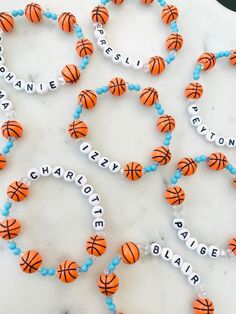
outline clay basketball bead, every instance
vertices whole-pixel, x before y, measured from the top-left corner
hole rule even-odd
[[[88,132],[88,128],[86,123],[82,121],[78,120],[74,120],[69,126],[68,131],[71,137],[74,139],[82,138],[87,136]]]
[[[2,170],[6,167],[7,163],[6,157],[4,155],[0,154],[0,170]]]
[[[168,5],[164,6],[164,7],[162,11],[162,19],[165,24],[169,24],[174,21],[178,19],[179,12],[178,11],[177,7],[176,7],[173,5]]]
[[[233,181],[233,185],[236,189],[236,178],[235,177]]]
[[[177,186],[172,186],[174,187],[169,187],[165,192],[165,198],[168,204],[172,205],[173,206],[179,205],[183,203],[185,199],[185,193],[183,189],[181,187]]]
[[[123,170],[124,172],[125,177],[129,180],[133,181],[137,181],[137,180],[141,179],[141,178],[143,174],[143,168],[141,164],[137,162],[130,162],[125,166]]]
[[[60,29],[65,32],[72,32],[74,30],[74,26],[76,23],[76,17],[71,13],[69,12],[65,12],[61,14],[58,19],[58,24]]]
[[[12,16],[8,13],[4,12],[1,12],[0,15],[0,30],[1,28],[3,32],[11,32],[13,30],[14,26],[14,20]]]
[[[68,64],[70,65],[66,65],[62,70],[61,73],[65,82],[69,84],[72,84],[77,82],[80,78],[80,72],[79,68],[76,65],[72,64]]]
[[[126,242],[126,243],[122,245],[120,249],[120,253],[123,263],[128,264],[133,264],[137,262],[139,260],[140,256],[140,252],[138,247],[135,243],[131,242]]]
[[[110,296],[116,293],[119,287],[119,280],[115,273],[111,273],[109,274],[102,274],[99,279],[98,282],[98,287],[101,293],[107,295],[105,296]]]
[[[149,88],[146,88],[141,91],[139,99],[140,99],[140,103],[148,107],[153,105],[157,103],[159,98],[157,90],[151,87],[147,87]]]
[[[124,0],[111,0],[114,4],[118,5],[123,4]]]
[[[86,244],[86,248],[89,255],[93,255],[97,257],[101,256],[102,255],[106,252],[107,244],[106,246],[106,241],[104,237],[99,235],[94,235],[90,237]]]
[[[42,258],[38,251],[33,250],[29,250],[29,251],[23,253],[23,254],[20,260],[20,266],[21,268],[24,272],[29,274],[37,272],[40,267],[42,264]]]
[[[203,86],[197,82],[192,82],[194,83],[190,83],[185,89],[185,94],[186,98],[191,99],[200,99],[202,97],[203,93]]]
[[[82,58],[86,56],[90,56],[92,55],[94,51],[94,47],[91,41],[87,39],[82,39],[78,41],[76,45],[76,50],[79,56]]]
[[[176,123],[174,118],[172,116],[168,115],[162,115],[157,121],[157,128],[161,133],[172,132],[175,128]]]
[[[230,58],[230,64],[234,66],[236,65],[236,50],[235,50],[233,51],[232,52]]]
[[[82,105],[84,109],[90,109],[94,108],[97,102],[97,96],[95,92],[91,90],[82,90],[78,96],[78,103]]]
[[[181,174],[185,176],[190,176],[194,174],[197,170],[197,164],[195,160],[191,158],[185,158],[181,160],[180,160],[178,164],[178,169],[182,170],[181,171]]]
[[[70,283],[77,279],[78,275],[78,267],[77,263],[71,260],[67,260],[63,262],[58,266],[57,273],[58,277],[62,282],[66,283]]]
[[[221,171],[222,170],[227,166],[228,162],[227,158],[224,154],[216,152],[217,153],[213,153],[207,157],[207,163],[210,169],[217,171]]]
[[[16,138],[17,139],[21,137],[23,133],[23,128],[21,124],[18,121],[14,120],[8,120],[3,124],[1,129],[2,133],[3,136],[8,139],[12,137]]]
[[[229,250],[231,250],[234,254],[235,256],[236,254],[236,238],[234,238],[230,240],[228,246]]]
[[[169,51],[174,50],[179,51],[183,46],[184,41],[182,36],[181,35],[177,33],[172,33],[174,34],[169,35],[166,41],[166,47]]]
[[[148,63],[149,65],[149,71],[153,76],[157,76],[161,74],[165,69],[166,65],[164,58],[163,58],[159,56],[155,56],[151,58],[150,59]]]
[[[153,3],[153,0],[141,0],[141,3],[147,5],[149,5]]]
[[[207,53],[203,53],[198,59],[198,63],[202,64],[203,66],[203,70],[205,71],[211,69],[215,66],[216,62],[216,57],[214,53],[206,52]]]
[[[214,305],[212,301],[208,299],[204,299],[198,298],[193,302],[193,306],[194,314],[214,314]]]
[[[21,230],[21,226],[19,221],[14,218],[9,218],[11,219],[7,219],[1,222],[0,223],[0,237],[5,240],[10,240],[16,238],[19,234]]]
[[[169,163],[171,159],[171,153],[168,147],[162,146],[161,146],[154,149],[151,155],[153,161],[158,163],[158,164],[163,166]]]
[[[42,9],[40,5],[35,3],[31,3],[27,5],[25,9],[25,15],[28,20],[33,23],[37,23],[41,22],[42,18]]]
[[[27,185],[21,181],[14,181],[8,186],[7,193],[8,197],[14,201],[17,202],[23,201],[28,195],[29,193],[29,189]]]
[[[127,88],[125,80],[121,78],[117,77],[115,78],[113,78],[109,83],[109,92],[114,96],[121,96],[125,93]]]
[[[92,20],[95,23],[99,23],[103,25],[107,23],[109,18],[109,11],[105,8],[107,7],[103,6],[99,5],[100,6],[97,6],[93,9],[91,14]]]

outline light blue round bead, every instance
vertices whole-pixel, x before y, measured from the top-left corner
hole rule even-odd
[[[21,16],[25,15],[24,14],[24,11],[21,9],[18,10],[18,15]]]
[[[198,164],[199,163],[201,162],[201,157],[196,157],[195,160]]]
[[[90,258],[86,260],[86,266],[88,266],[88,267],[92,266],[93,262],[94,261]]]
[[[145,170],[147,173],[151,172],[151,167],[150,166],[146,166],[145,169]]]
[[[8,154],[10,152],[9,148],[5,146],[2,151],[4,154]]]
[[[161,104],[159,103],[158,102],[155,106],[156,110],[159,110],[161,108]]]
[[[83,272],[87,272],[88,270],[88,269],[87,265],[83,264],[85,265],[82,265],[81,270]]]
[[[17,248],[14,249],[13,252],[14,255],[19,255],[21,253],[21,249],[17,247]]]
[[[164,112],[164,109],[162,108],[161,107],[158,111],[158,112],[161,116]]]
[[[47,276],[48,272],[47,268],[43,268],[40,270],[40,274],[43,276]]]
[[[200,75],[195,75],[193,76],[194,80],[198,80],[200,77]]]
[[[172,62],[175,58],[176,57],[172,54],[169,55],[170,60],[172,60]]]
[[[4,209],[9,210],[12,206],[12,204],[8,202],[7,201],[4,205]]]
[[[102,89],[104,93],[108,92],[109,88],[108,86],[104,86]]]
[[[54,276],[56,271],[55,270],[54,268],[49,268],[48,271],[48,275],[50,276]]]
[[[80,113],[76,112],[75,112],[73,116],[74,119],[79,119],[80,115]]]
[[[80,64],[80,69],[83,70],[86,68],[86,65],[83,63]]]
[[[78,113],[82,113],[82,106],[79,105],[76,109],[77,114]]]
[[[113,304],[113,303],[112,299],[108,297],[108,298],[105,299],[106,304],[108,305]]]
[[[13,241],[11,242],[10,242],[8,247],[9,247],[10,250],[15,250],[17,246],[15,242]]]
[[[181,176],[180,172],[177,171],[175,174],[175,178],[179,179]]]
[[[8,141],[10,142],[7,142],[6,146],[10,149],[11,148],[14,146],[14,142]]]
[[[53,13],[52,12],[51,17],[53,20],[57,20],[57,14]]]
[[[201,155],[200,159],[201,157],[201,161],[206,161],[207,157],[205,155]]]
[[[169,140],[172,138],[172,135],[169,133],[166,134],[166,139]]]
[[[135,84],[134,88],[136,92],[137,91],[140,91],[140,87],[141,88],[139,84]]]
[[[134,91],[135,86],[134,88],[134,84],[129,84],[128,87],[128,89],[132,91],[133,89]]]
[[[17,10],[13,10],[11,13],[13,17],[17,17],[18,15],[18,11]]]
[[[115,267],[115,265],[113,264],[109,264],[108,267],[109,271],[114,271]]]
[[[170,64],[171,62],[170,58],[169,57],[167,58],[166,59],[167,64]]]
[[[226,57],[230,56],[230,51],[225,51],[224,54],[225,58]]]
[[[112,261],[112,263],[116,266],[120,264],[120,259],[118,258],[114,258]]]
[[[165,146],[169,146],[170,145],[170,141],[166,140],[165,139],[164,144]]]
[[[227,164],[226,169],[230,170],[231,169],[233,168],[232,164]]]
[[[45,12],[44,16],[45,14],[45,17],[49,18],[53,17],[52,16],[51,12],[47,11],[49,12]]]
[[[3,209],[2,212],[2,216],[6,217],[7,216],[9,215],[9,210],[5,209]]]
[[[97,94],[100,95],[104,92],[103,91],[101,88],[98,88],[96,91]]]
[[[236,174],[236,168],[232,168],[230,172],[233,174]]]
[[[177,179],[174,177],[171,178],[171,183],[174,184],[178,183],[177,182]]]
[[[116,308],[114,304],[110,304],[108,307],[109,311],[115,311]]]
[[[156,171],[157,169],[157,165],[155,164],[154,163],[151,167],[151,168],[152,171]]]

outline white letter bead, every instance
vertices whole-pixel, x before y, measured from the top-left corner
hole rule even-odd
[[[175,218],[173,221],[173,227],[178,230],[182,229],[185,225],[185,221],[183,219],[179,218]]]
[[[112,161],[111,163],[110,161],[109,168],[109,169],[112,173],[116,173],[120,171],[121,167],[120,163],[117,161]]]
[[[126,56],[122,58],[122,62],[123,66],[128,67],[130,67],[132,65],[131,60],[131,58]]]
[[[13,107],[12,103],[8,100],[3,100],[1,101],[0,102],[0,107],[2,111],[7,112],[13,108]]]
[[[137,60],[133,62],[133,68],[136,70],[142,69],[144,65],[144,64],[141,60]]]
[[[200,125],[202,121],[201,117],[199,115],[195,115],[193,116],[192,116],[190,120],[192,125],[196,127]]]
[[[30,169],[27,174],[27,178],[31,181],[35,181],[39,179],[40,177],[40,173],[38,169],[32,168],[34,169]]]
[[[105,225],[105,223],[104,219],[100,218],[96,218],[93,222],[93,227],[96,231],[100,231],[104,229]]]
[[[205,137],[207,141],[212,142],[214,142],[216,139],[216,133],[212,131],[208,131],[208,132]]]
[[[208,253],[209,257],[214,258],[215,258],[215,259],[220,257],[220,252],[219,248],[213,245],[212,245],[208,247],[210,248],[209,249]]]
[[[172,257],[171,261],[171,265],[176,268],[180,268],[183,263],[183,258],[180,256],[176,254]]]
[[[187,241],[190,237],[190,231],[188,229],[184,228],[182,230],[181,228],[178,232],[178,235],[179,239],[183,241]]]
[[[65,182],[73,182],[75,180],[76,176],[75,172],[71,170],[68,170],[64,173],[63,178]]]
[[[5,61],[4,57],[1,55],[0,56],[0,65],[3,65]]]
[[[16,75],[12,72],[8,72],[4,75],[4,79],[6,83],[11,84],[13,83],[16,78]]]
[[[99,205],[101,200],[100,195],[99,195],[96,193],[93,194],[89,196],[89,201],[90,205],[95,206]]]
[[[186,247],[191,250],[195,250],[198,246],[198,242],[195,238],[191,237],[186,241]]]
[[[0,77],[3,77],[8,70],[6,66],[1,65],[0,68]]]
[[[19,79],[15,79],[14,83],[13,81],[13,86],[15,90],[20,91],[21,91],[25,89],[25,82],[23,80]]]
[[[109,163],[110,163],[108,158],[106,157],[101,157],[98,162],[98,165],[102,168],[108,168],[109,167]]]
[[[194,273],[192,273],[192,274],[188,276],[188,281],[190,284],[191,285],[196,287],[200,285],[201,279],[200,281],[200,276],[198,274]]]
[[[112,57],[112,60],[114,64],[118,64],[122,62],[122,54],[120,53],[114,53]]]
[[[200,109],[199,111],[199,106],[194,104],[192,106],[191,104],[188,108],[188,111],[189,115],[197,115],[195,114],[199,113]]]
[[[232,148],[236,147],[236,138],[232,137],[228,137],[230,138],[227,138],[226,143],[227,147]]]
[[[0,101],[4,100],[5,99],[7,95],[5,91],[4,90],[0,90]]]
[[[48,88],[46,84],[44,83],[41,83],[37,84],[36,90],[38,94],[43,95],[47,94],[48,92]]]
[[[83,142],[80,146],[80,151],[85,154],[89,154],[90,153],[92,148],[91,144],[87,142]]]
[[[197,128],[197,133],[201,135],[206,135],[208,133],[208,129],[204,124],[200,124]]]
[[[26,82],[25,87],[25,92],[29,94],[34,94],[36,91],[36,87],[35,83],[31,82]]]
[[[220,136],[216,138],[215,143],[217,146],[221,147],[225,146],[226,142],[226,138],[221,136]]]
[[[102,38],[98,39],[97,43],[99,47],[100,48],[105,49],[103,48],[108,46],[108,43],[106,39],[105,38]]]
[[[172,250],[166,247],[164,249],[163,247],[161,254],[161,258],[165,261],[170,261],[173,257],[174,254],[173,254]]]
[[[105,31],[102,27],[98,27],[97,29],[96,27],[94,34],[95,38],[97,38],[97,39],[105,37]]]
[[[188,275],[192,274],[193,269],[191,264],[187,263],[189,262],[184,262],[181,267],[181,272],[186,276],[190,276]]]
[[[206,244],[200,243],[197,248],[197,254],[201,256],[205,256],[208,255],[208,248]]]
[[[100,153],[97,151],[96,150],[92,150],[89,154],[88,156],[91,161],[96,162],[100,159]]]
[[[151,255],[154,256],[160,256],[162,251],[161,246],[157,243],[152,243],[150,247]]]
[[[52,167],[49,165],[42,165],[39,170],[41,175],[46,177],[51,175],[52,173]]]
[[[88,196],[90,196],[92,193],[93,195],[94,189],[91,185],[87,184],[83,186],[81,190],[83,195]]]
[[[53,177],[58,178],[62,178],[65,172],[65,171],[62,167],[58,166],[57,166],[53,168],[52,173]]]
[[[83,175],[78,175],[75,179],[75,184],[80,187],[84,186],[87,182],[87,178]]]
[[[4,49],[2,45],[0,45],[0,53],[1,55],[4,51]]]
[[[110,58],[113,56],[114,52],[113,48],[111,46],[107,46],[106,48],[105,46],[103,53],[105,57]]]
[[[58,80],[56,79],[52,80],[50,80],[47,85],[48,85],[48,89],[51,91],[54,91],[58,89],[59,85]]]
[[[92,209],[92,213],[93,217],[98,218],[102,217],[104,213],[104,208],[100,206],[94,206]]]

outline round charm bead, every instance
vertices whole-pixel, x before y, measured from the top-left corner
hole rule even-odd
[[[208,299],[197,298],[193,303],[193,306],[194,314],[198,314],[209,313],[214,314],[214,305],[212,301]]]
[[[185,194],[184,190],[181,187],[177,186],[173,186],[175,187],[170,187],[166,190],[165,194],[165,198],[168,204],[169,203],[171,205],[179,205],[183,203],[185,199]]]
[[[2,134],[5,138],[9,139],[9,138],[13,137],[17,139],[21,137],[23,133],[23,128],[21,124],[17,121],[13,120],[8,120],[3,124],[1,128]]]
[[[175,120],[172,116],[168,115],[164,115],[160,117],[157,122],[157,128],[160,132],[164,133],[168,132],[172,132],[175,128]]]
[[[23,201],[28,195],[29,191],[29,189],[27,185],[20,181],[14,181],[8,186],[7,193],[8,197],[14,201],[17,202]]]
[[[143,173],[143,168],[141,164],[136,162],[131,162],[127,164],[124,169],[124,174],[126,178],[132,181],[134,181],[138,180],[142,177]]]
[[[31,3],[27,5],[25,9],[25,15],[28,20],[33,23],[36,23],[41,22],[42,18],[42,9],[40,5],[35,3]]]
[[[71,137],[74,139],[82,138],[87,136],[88,132],[88,127],[85,122],[78,120],[74,120],[69,126],[68,131]]]
[[[200,99],[202,97],[203,93],[203,86],[197,82],[192,82],[194,83],[191,83],[187,86],[185,90],[185,94],[186,98],[191,99]]]
[[[68,65],[67,65],[62,69],[61,73],[66,83],[71,84],[76,83],[80,78],[80,71],[76,65],[70,64]]]
[[[78,54],[81,58],[83,58],[87,56],[91,56],[93,54],[94,50],[94,48],[92,42],[88,39],[82,39],[78,41],[77,40],[76,49],[76,50]]]
[[[174,51],[179,51],[183,46],[184,41],[182,36],[180,34],[176,33],[171,33],[173,34],[169,35],[166,41],[166,47],[169,51],[176,50]]]
[[[7,219],[1,222],[0,223],[0,237],[5,240],[10,240],[16,238],[19,234],[21,230],[21,226],[19,221],[13,218],[9,218],[11,219]]]
[[[234,254],[235,256],[236,254],[236,238],[234,238],[230,240],[228,246],[229,250],[231,250]]]
[[[116,293],[119,287],[119,280],[117,276],[113,273],[109,273],[111,274],[103,274],[101,275],[99,280],[98,281],[98,287],[101,293],[105,294],[106,296],[110,296]]]
[[[20,266],[22,270],[26,273],[30,273],[29,274],[37,272],[40,267],[42,264],[42,258],[38,251],[32,250],[24,252],[20,260]]]
[[[57,273],[58,277],[62,282],[66,283],[70,283],[77,279],[78,275],[78,267],[77,263],[71,260],[67,260],[63,262],[58,266]]]
[[[12,16],[8,13],[4,12],[1,12],[0,15],[0,29],[4,32],[11,32],[13,30],[14,26],[14,20]]]
[[[140,100],[141,104],[142,104],[148,107],[153,105],[158,102],[158,98],[159,98],[157,90],[151,87],[150,87],[142,90],[140,94]]]
[[[162,19],[165,24],[170,24],[172,22],[177,20],[178,18],[179,13],[177,8],[173,5],[168,5],[164,6],[164,7],[162,11]]]
[[[81,104],[84,109],[90,109],[94,108],[97,102],[97,96],[95,92],[91,90],[82,90],[78,96],[78,103]]]
[[[215,66],[216,62],[216,58],[214,53],[206,52],[207,53],[203,53],[198,59],[198,63],[202,64],[203,66],[203,70],[205,71],[211,69]]]
[[[185,176],[190,176],[194,174],[197,170],[197,165],[196,161],[191,158],[183,158],[178,164],[178,169],[182,170],[181,171],[181,174]]]
[[[58,19],[58,25],[61,30],[65,32],[71,32],[75,29],[73,28],[76,23],[76,19],[74,15],[69,12],[63,12]]]
[[[109,92],[114,96],[122,96],[126,91],[126,81],[125,83],[124,79],[116,77],[117,78],[113,78],[109,83]]]
[[[123,263],[128,264],[133,264],[137,262],[139,260],[140,256],[140,252],[138,247],[135,243],[131,242],[126,242],[126,243],[122,245],[120,249],[120,253],[122,258]]]
[[[103,255],[106,251],[107,246],[106,241],[104,237],[99,235],[94,235],[90,237],[86,244],[86,248],[89,255],[93,255],[98,257],[99,256]]]
[[[103,25],[107,23],[109,18],[109,13],[105,6],[98,5],[100,6],[97,6],[93,9],[91,14],[92,20],[95,23],[99,23]]]
[[[168,147],[162,146],[154,149],[152,153],[152,159],[155,163],[156,162],[161,165],[165,165],[169,163],[171,159],[171,153]]]
[[[216,171],[220,171],[224,169],[227,166],[228,162],[227,158],[224,154],[215,152],[217,153],[212,153],[208,158],[207,165],[208,163],[209,168]]]
[[[149,65],[149,71],[153,76],[157,76],[161,74],[165,69],[166,66],[165,61],[162,57],[158,56],[151,57],[148,63]]]
[[[1,154],[0,155],[0,170],[2,170],[6,167],[7,161],[5,156]]]

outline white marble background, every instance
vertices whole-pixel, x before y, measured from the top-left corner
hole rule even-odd
[[[171,226],[172,213],[162,198],[166,181],[172,174],[180,158],[214,151],[215,147],[199,138],[189,124],[183,90],[190,80],[195,59],[205,50],[216,51],[236,48],[236,14],[224,8],[214,0],[174,0],[180,11],[179,28],[185,40],[185,46],[172,66],[158,79],[117,67],[104,59],[98,50],[78,85],[70,88],[65,88],[45,97],[15,93],[10,87],[6,88],[10,98],[17,108],[17,116],[25,127],[25,133],[9,158],[9,166],[0,176],[0,200],[3,204],[6,187],[11,181],[22,177],[29,168],[39,166],[43,163],[57,164],[85,173],[102,197],[106,211],[108,251],[87,275],[70,285],[64,285],[56,279],[44,278],[38,275],[27,276],[19,269],[17,259],[10,254],[5,243],[0,242],[0,314],[7,314],[102,314],[106,313],[103,297],[97,291],[96,280],[123,241],[130,240],[139,242],[160,241],[164,245],[169,246],[193,264],[199,273],[215,304],[217,314],[235,314],[236,270],[234,263],[227,261],[217,261],[201,258],[188,251],[176,240],[175,233]],[[105,85],[112,77],[120,75],[129,81],[156,87],[160,93],[160,99],[167,112],[176,116],[177,124],[172,145],[173,159],[167,167],[137,183],[132,184],[91,164],[79,154],[78,149],[67,136],[66,129],[72,118],[79,90],[83,88],[95,88]],[[83,246],[90,232],[88,228],[90,220],[87,204],[75,189],[50,178],[35,184],[31,192],[31,197],[19,207],[15,215],[20,218],[24,226],[22,234],[18,240],[23,248],[35,248],[41,251],[46,263],[56,265],[65,258],[71,257],[83,261],[86,254]],[[154,128],[155,118],[151,113],[144,114],[144,108],[137,104],[135,97],[126,95],[120,101],[106,95],[94,111],[85,115],[91,130],[92,143],[105,154],[124,163],[133,159],[146,163],[151,149],[161,144],[162,136],[156,133]],[[119,309],[125,313],[153,314],[192,313],[191,302],[197,296],[179,272],[160,260],[149,259],[132,267],[122,266],[118,271],[122,287],[115,297]],[[30,25],[22,19],[16,21],[15,31],[5,37],[4,45],[7,65],[26,80],[33,78],[36,82],[53,77],[66,63],[76,62],[77,58],[74,49],[76,39],[47,25]],[[232,237],[236,235],[235,192],[230,185],[230,176],[216,174],[202,169],[194,178],[182,180],[187,194],[185,217],[198,239],[209,243],[214,242],[222,246]],[[110,42],[128,54],[147,58],[153,55],[166,53],[163,43],[170,31],[160,21],[160,9],[156,4],[154,8],[144,8],[135,1],[127,1],[122,8],[112,6],[110,19],[107,31]],[[202,102],[202,114],[208,124],[216,130],[235,135],[235,70],[221,62],[214,71],[204,76],[206,92]],[[90,13],[97,1],[45,0],[39,1],[42,6],[56,12],[73,11],[83,26],[85,35],[93,40]],[[3,0],[0,4],[0,11],[23,8],[27,1]],[[236,164],[235,151],[225,151],[232,163]],[[0,80],[0,89],[5,88],[4,82]]]

